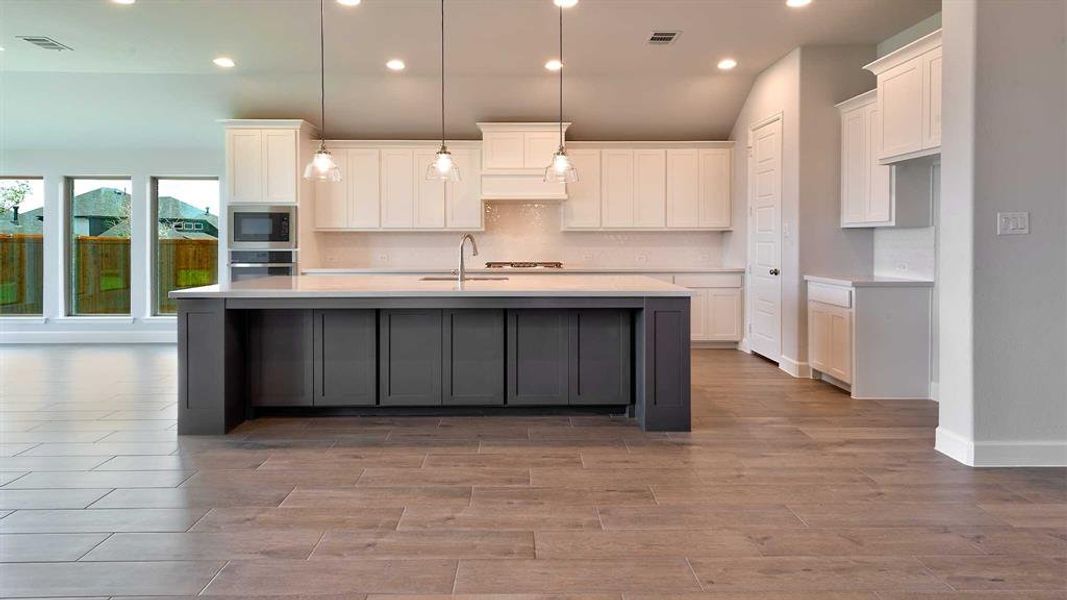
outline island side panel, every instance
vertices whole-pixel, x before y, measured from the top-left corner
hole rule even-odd
[[[645,298],[644,309],[638,313],[635,340],[636,417],[644,431],[691,431],[691,414],[690,311],[689,297],[669,298],[650,298]]]
[[[242,313],[226,310],[224,299],[184,299],[178,301],[178,434],[183,435],[223,435],[244,420],[246,411]]]

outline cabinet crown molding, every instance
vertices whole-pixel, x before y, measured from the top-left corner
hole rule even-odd
[[[317,133],[318,129],[307,121],[300,119],[220,119],[216,121],[226,129],[294,129]]]
[[[560,122],[477,122],[476,124],[480,130],[484,132],[489,131],[558,131],[560,127]],[[570,126],[572,122],[563,122],[563,128],[565,132]]]
[[[876,88],[845,100],[835,105],[836,108],[843,112],[851,110],[877,101],[877,90]]]
[[[864,69],[878,75],[897,65],[922,55],[942,45],[942,29],[933,32],[865,65]]]

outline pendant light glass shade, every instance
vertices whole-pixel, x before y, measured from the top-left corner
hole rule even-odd
[[[307,165],[303,173],[303,179],[332,182],[340,182],[342,179],[340,170],[331,154],[326,147],[323,141],[311,160]]]
[[[426,173],[426,179],[430,180],[451,181],[456,182],[461,181],[461,176],[460,171],[454,160],[453,156],[448,150],[443,144],[436,154],[433,161],[428,167]]]
[[[445,141],[445,27],[444,0],[440,0],[440,34],[441,52],[440,56],[441,62],[441,94],[440,98],[441,104],[441,145],[433,160],[426,170],[426,180],[450,181],[457,182],[461,180],[461,175],[452,155],[447,148]]]
[[[320,0],[320,117],[322,128],[320,146],[304,169],[303,178],[307,180],[338,182],[342,180],[341,172],[325,143],[326,131],[325,109],[324,58],[324,7],[323,0]]]
[[[553,156],[551,164],[545,169],[544,180],[547,183],[577,183],[579,179],[577,170],[573,164],[564,147],[560,146],[556,153]]]
[[[543,181],[547,183],[577,183],[579,179],[577,170],[566,152],[564,137],[563,112],[563,73],[565,69],[561,66],[558,71],[559,75],[559,146],[557,152],[553,155],[551,163],[545,168]],[[559,7],[559,63],[564,66],[563,59],[563,13],[564,3],[556,2]],[[572,7],[576,2],[568,4]]]

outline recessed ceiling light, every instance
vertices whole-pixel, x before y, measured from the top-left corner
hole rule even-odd
[[[110,0],[113,2],[112,3],[124,5],[130,5],[134,4],[137,0]]]
[[[717,67],[721,70],[730,70],[736,67],[738,63],[735,59],[731,58],[724,58],[718,62]]]
[[[570,8],[575,6],[578,2],[578,0],[553,0],[553,2],[556,6],[564,8]]]
[[[360,4],[362,0],[337,0],[338,4],[345,6],[356,6]]]
[[[217,66],[223,68],[231,68],[235,67],[235,61],[231,58],[225,56],[221,56],[216,58],[212,62]]]
[[[544,65],[547,70],[553,71],[557,71],[563,68],[563,64],[560,60],[556,59],[552,59],[548,61]]]
[[[811,4],[812,0],[786,0],[786,5],[790,7],[797,8],[806,6]]]
[[[5,48],[1,46],[0,47],[0,52],[6,51],[5,50]]]
[[[403,60],[397,59],[390,59],[386,64],[387,68],[394,71],[401,71],[405,69],[406,65]]]

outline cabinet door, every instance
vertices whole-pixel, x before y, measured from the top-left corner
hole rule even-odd
[[[923,148],[935,148],[941,146],[941,107],[942,85],[942,49],[938,48],[923,55],[924,82],[923,101]]]
[[[414,227],[420,229],[443,229],[445,225],[445,182],[440,180],[427,180],[425,176],[426,170],[434,160],[436,152],[434,149],[420,149],[413,152],[413,170],[412,175],[416,192],[414,208]]]
[[[868,196],[871,188],[868,180],[871,172],[871,142],[874,138],[869,135],[869,125],[871,114],[865,106],[842,113],[841,131],[842,139],[841,208],[843,225],[865,224],[867,220],[868,206]]]
[[[483,219],[484,210],[481,196],[479,159],[479,153],[472,149],[452,150],[455,163],[460,170],[461,180],[457,182],[447,182],[446,187],[446,227],[450,229],[473,230],[480,230],[484,228]]]
[[[851,312],[846,309],[835,307],[827,312],[826,318],[828,333],[830,341],[829,354],[825,357],[827,361],[826,365],[828,374],[846,383],[851,383],[852,341],[852,333]]]
[[[264,201],[274,203],[297,203],[297,132],[293,130],[263,130],[264,163]]]
[[[565,229],[592,229],[599,228],[601,224],[601,179],[600,172],[601,166],[600,151],[591,149],[576,149],[569,152],[570,157],[579,174],[579,182],[567,184],[568,199],[562,202],[562,224]]]
[[[263,202],[263,145],[261,131],[237,129],[227,132],[229,150],[227,179],[228,179],[229,203],[248,203]]]
[[[569,313],[564,310],[547,310],[525,309],[508,311],[507,351],[507,404],[512,405],[567,405],[569,396],[568,358],[569,338]]]
[[[731,213],[732,149],[703,149],[699,151],[700,161],[700,187],[699,226],[703,228],[728,228],[731,224]]]
[[[695,228],[699,226],[700,182],[700,158],[698,149],[669,149],[666,154],[667,166],[667,226],[674,228]]]
[[[341,172],[342,182],[315,181],[315,202],[314,209],[315,227],[319,229],[343,229],[349,227],[350,221],[349,215],[350,205],[349,195],[351,175],[348,168],[348,150],[335,150],[333,155]]]
[[[376,404],[377,319],[375,310],[317,310],[313,312],[314,322],[314,361],[315,367],[314,402],[315,406],[364,406]]]
[[[488,170],[497,169],[521,169],[525,167],[524,155],[525,151],[525,138],[523,132],[484,132],[483,137],[483,167]]]
[[[740,289],[734,288],[710,288],[707,295],[706,339],[718,341],[740,341],[742,334],[742,293]]]
[[[504,311],[499,309],[448,310],[444,311],[443,372],[443,404],[448,405],[503,405],[505,393],[504,381],[505,367],[504,357],[505,329]]]
[[[248,322],[249,392],[252,406],[309,406],[313,404],[313,379],[314,363],[312,314],[310,310],[272,310],[249,311]]]
[[[348,226],[352,228],[365,229],[372,229],[380,226],[380,152],[376,149],[353,149],[348,151],[348,175],[343,183],[347,187],[348,207]]]
[[[824,373],[829,371],[829,362],[831,338],[829,315],[825,308],[821,304],[811,302],[808,306],[809,351],[809,361],[811,368]]]
[[[878,158],[887,158],[921,150],[923,139],[923,63],[924,57],[920,56],[887,70],[878,77],[878,93],[882,124],[882,144]]]
[[[569,385],[569,405],[616,405],[629,404],[631,397],[631,363],[630,312],[623,310],[601,309],[575,310],[571,313]]]
[[[553,156],[559,146],[559,134],[557,130],[550,132],[530,132],[524,134],[524,166],[528,169],[545,169],[551,164]]]
[[[381,310],[380,317],[379,348],[380,352],[379,399],[382,406],[417,406],[440,405],[442,401],[442,311],[433,309],[419,310]]]
[[[694,293],[691,297],[690,312],[691,340],[696,341],[708,340],[708,324],[707,320],[710,289],[690,289]]]
[[[383,149],[381,153],[381,227],[386,228],[403,229],[412,227],[414,223],[414,162],[412,149]]]
[[[601,155],[602,166],[601,175],[602,225],[608,228],[622,228],[633,227],[635,223],[634,204],[634,152],[630,150],[602,150]]]
[[[867,200],[862,220],[867,223],[887,223],[893,220],[892,191],[892,167],[880,164],[877,155],[878,150],[881,146],[881,125],[880,112],[876,105],[871,105],[867,125],[869,133],[868,150],[866,163],[868,171],[868,189],[866,194]]]
[[[635,175],[634,190],[635,226],[645,228],[662,228],[666,226],[666,154],[664,150],[636,150],[634,154],[634,169]]]

